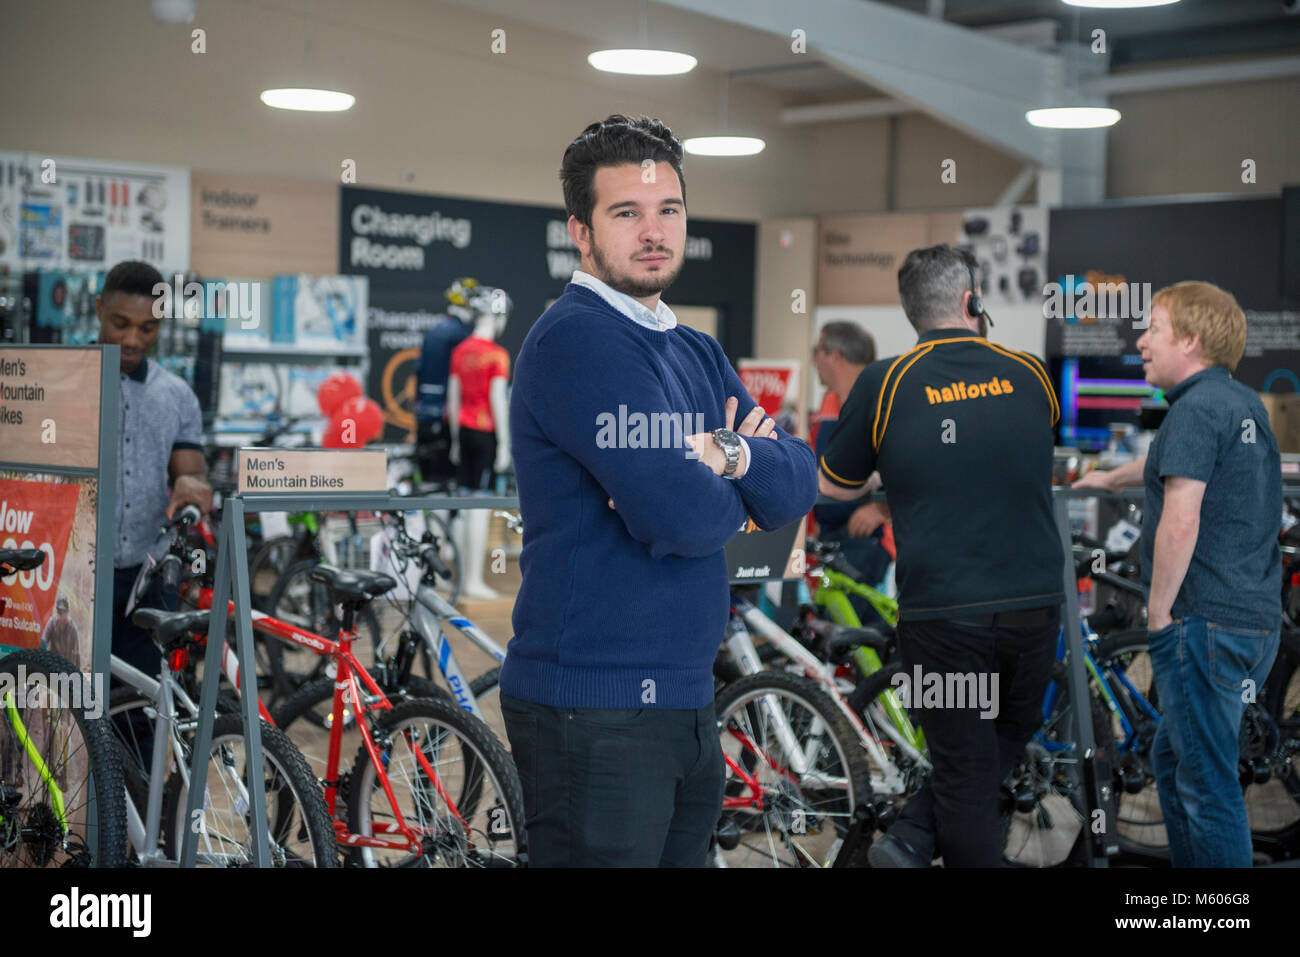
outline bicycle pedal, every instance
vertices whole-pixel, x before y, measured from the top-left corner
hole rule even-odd
[[[740,844],[741,832],[735,821],[730,818],[727,818],[718,822],[714,834],[715,839],[719,847],[725,851],[732,851]]]

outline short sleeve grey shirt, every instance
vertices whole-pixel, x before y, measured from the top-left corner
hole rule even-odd
[[[176,449],[202,450],[202,419],[197,397],[184,380],[145,358],[133,373],[121,375],[121,403],[118,437],[118,467],[114,561],[115,568],[131,567],[142,563],[157,541],[168,501],[168,473],[171,454]]]

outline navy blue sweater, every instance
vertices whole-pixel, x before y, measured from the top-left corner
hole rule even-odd
[[[677,413],[687,433],[724,427],[726,398],[738,397],[737,425],[755,404],[714,339],[682,325],[661,332],[636,324],[588,289],[570,283],[561,297],[535,322],[518,355],[510,406],[512,446],[525,531],[521,558],[522,584],[513,612],[514,632],[499,683],[508,695],[556,707],[694,709],[713,700],[712,663],[723,638],[729,603],[724,547],[750,517],[763,529],[777,528],[807,514],[816,496],[816,462],[809,446],[782,431],[777,440],[747,438],[751,458],[745,476],[734,481],[715,476],[664,423],[663,413]],[[638,412],[653,424],[638,429]]]

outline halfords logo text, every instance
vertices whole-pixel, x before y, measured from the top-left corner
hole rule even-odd
[[[350,261],[352,266],[405,270],[422,270],[425,263],[425,247],[435,241],[448,242],[459,250],[469,245],[472,231],[471,220],[444,217],[435,211],[427,215],[388,213],[377,206],[362,204],[354,208],[350,220],[355,235],[350,243]],[[375,243],[364,237],[372,235],[413,240],[419,245]]]
[[[995,378],[983,383],[970,383],[954,382],[947,386],[936,388],[926,385],[925,391],[929,404],[959,401],[970,399],[1011,394],[1014,390],[1009,380]]]
[[[598,448],[641,449],[689,448],[685,436],[704,432],[703,414],[663,412],[649,413],[636,412],[628,414],[626,405],[619,405],[617,419],[612,412],[599,413],[596,420],[598,431],[596,442]]]
[[[50,926],[54,928],[130,928],[136,938],[147,937],[151,934],[151,894],[131,894],[81,893],[75,885],[68,894],[56,894],[51,899]]]
[[[86,716],[92,719],[102,717],[104,700],[103,677],[100,673],[93,676],[93,684],[81,672],[51,674],[44,672],[28,673],[26,666],[21,664],[11,672],[0,673],[0,701],[6,709],[10,704],[18,710],[39,711],[57,708],[84,709]]]

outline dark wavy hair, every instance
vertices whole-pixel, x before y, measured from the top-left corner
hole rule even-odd
[[[152,299],[155,295],[154,289],[159,284],[164,282],[162,275],[155,267],[145,262],[129,260],[117,263],[108,273],[99,294],[102,300],[107,301],[112,294],[117,293],[146,296]]]
[[[678,175],[684,204],[686,190],[682,168],[683,151],[681,145],[670,129],[661,122],[644,115],[634,118],[614,113],[604,120],[589,125],[565,150],[560,171],[566,212],[590,228],[594,202],[594,178],[598,168],[630,164],[641,166],[645,160],[669,163]]]

